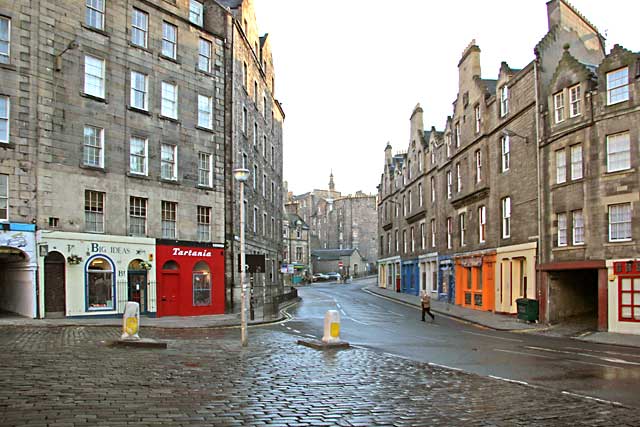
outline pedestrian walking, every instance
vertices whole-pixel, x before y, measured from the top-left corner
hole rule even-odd
[[[429,295],[426,291],[422,291],[421,295],[421,299],[422,315],[421,319],[424,323],[425,319],[425,312],[426,314],[427,312],[432,319],[432,321],[436,320],[430,309],[430,299],[431,299]]]

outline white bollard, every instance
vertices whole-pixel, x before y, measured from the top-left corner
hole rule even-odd
[[[322,340],[325,343],[335,343],[340,342],[339,334],[340,332],[340,316],[338,311],[334,310],[328,310],[325,315],[324,322],[324,334]]]
[[[126,303],[125,308],[123,319],[123,331],[121,339],[132,340],[139,340],[140,338],[138,334],[139,330],[140,320],[140,316],[139,303],[130,301]]]

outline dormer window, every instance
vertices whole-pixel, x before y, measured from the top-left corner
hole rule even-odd
[[[620,69],[607,73],[606,77],[607,83],[607,105],[610,105],[629,100],[629,85],[628,66]]]
[[[569,88],[570,112],[570,117],[572,118],[577,116],[581,114],[581,99],[580,101],[581,94],[580,85],[576,85]]]
[[[554,101],[554,111],[555,123],[561,123],[564,119],[564,100],[563,91],[557,93],[553,95]]]
[[[199,26],[203,26],[203,17],[204,5],[200,1],[194,0],[190,0],[189,9],[189,21]]]
[[[503,117],[507,115],[509,111],[509,104],[508,100],[509,94],[508,88],[505,84],[500,90],[500,117]]]

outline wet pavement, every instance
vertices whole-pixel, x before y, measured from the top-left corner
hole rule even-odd
[[[118,327],[69,326],[50,328],[23,326],[1,326],[0,336],[0,426],[126,426],[131,425],[212,426],[378,426],[505,426],[524,425],[559,426],[640,425],[640,411],[531,386],[527,386],[442,368],[361,348],[324,352],[297,345],[293,336],[258,327],[252,327],[249,347],[241,348],[237,329],[147,329],[144,336],[167,341],[168,350],[156,350],[107,347],[104,342],[119,337]]]

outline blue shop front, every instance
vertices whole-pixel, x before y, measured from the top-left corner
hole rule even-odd
[[[438,258],[438,278],[439,282],[438,287],[438,300],[450,303],[451,304],[455,304],[455,266],[451,256],[441,255]]]
[[[414,259],[410,260],[406,260],[402,262],[402,274],[401,289],[403,293],[414,295],[419,295],[420,287],[420,272],[419,263],[418,259]]]

